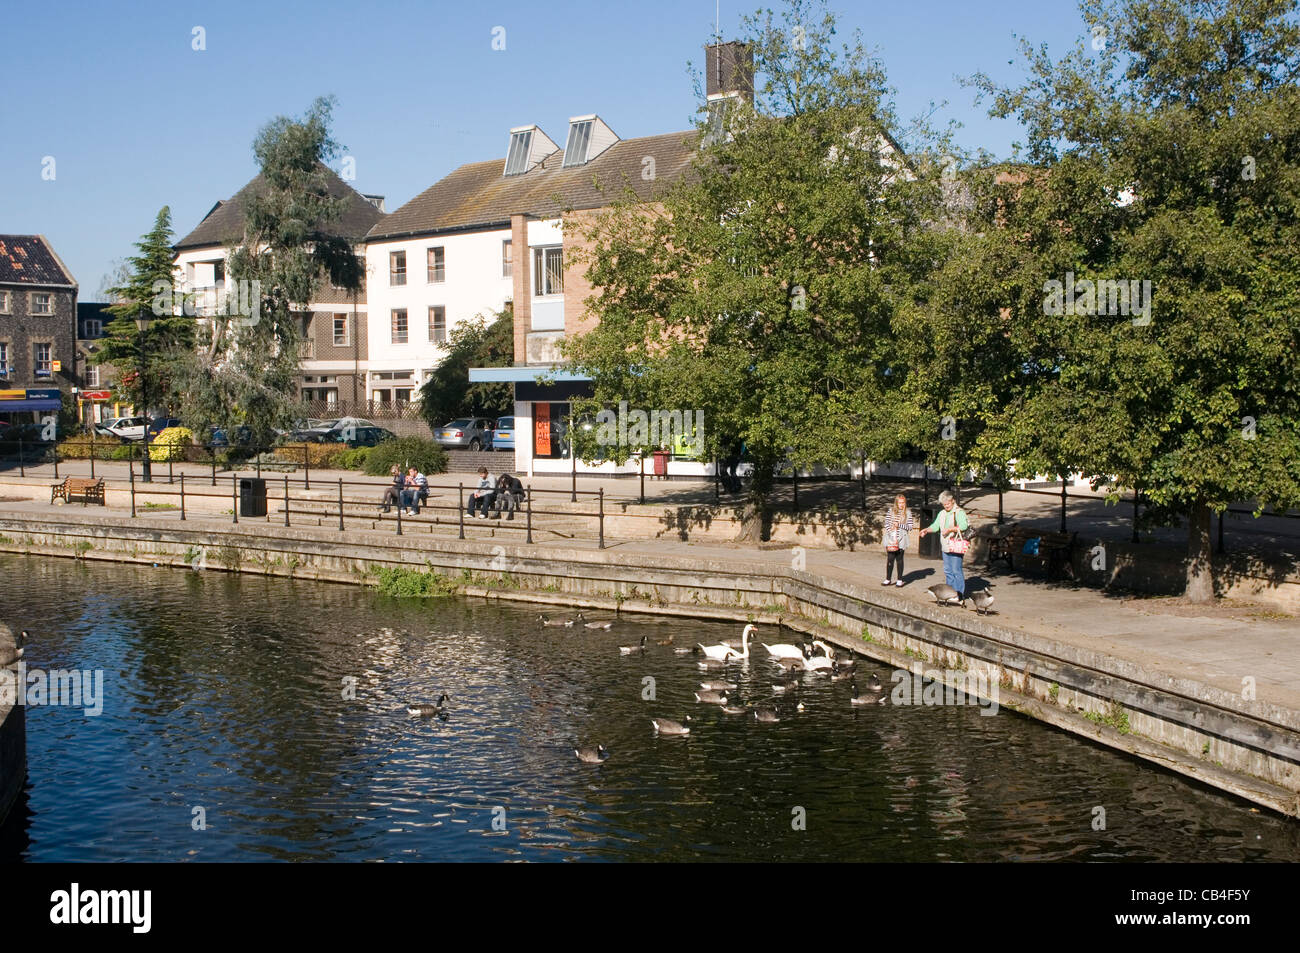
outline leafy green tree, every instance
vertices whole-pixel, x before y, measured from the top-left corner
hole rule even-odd
[[[975,83],[993,98],[993,116],[1017,117],[1028,131],[1026,153],[1033,171],[1006,201],[1002,281],[1021,290],[1007,301],[1040,371],[1016,402],[1017,414],[998,423],[999,438],[1026,469],[1065,462],[1115,489],[1137,487],[1157,506],[1189,519],[1186,598],[1199,602],[1213,598],[1210,516],[1238,499],[1281,508],[1300,504],[1300,248],[1297,213],[1300,203],[1300,34],[1294,0],[1182,3],[1172,0],[1089,0],[1080,7],[1089,32],[1069,55],[1053,62],[1045,50],[1023,47],[1030,78],[1019,88],[1003,88],[980,76]],[[1105,304],[1080,293],[1071,315],[1048,282],[1068,280],[1108,280],[1150,282],[1150,312],[1114,314],[1117,295],[1107,291]]]
[[[140,361],[141,335],[136,324],[137,316],[145,315],[150,321],[143,336],[147,365],[147,389],[150,405],[170,408],[177,404],[176,365],[180,355],[193,348],[195,337],[194,321],[182,314],[177,315],[170,292],[160,298],[159,288],[172,288],[174,254],[171,247],[170,209],[164,206],[158,214],[153,228],[136,244],[139,254],[131,257],[116,271],[122,282],[105,290],[114,304],[106,310],[112,317],[91,359],[94,364],[112,364],[120,371],[117,387],[120,398],[145,411],[141,394]]]
[[[340,149],[329,133],[334,99],[318,98],[301,120],[278,117],[259,130],[253,146],[265,188],[248,198],[242,240],[228,251],[228,274],[233,287],[253,289],[248,296],[256,313],[208,316],[202,321],[198,344],[186,373],[187,423],[249,426],[255,444],[270,444],[276,428],[287,426],[302,413],[296,393],[304,321],[309,320],[308,304],[314,290],[327,278],[338,287],[360,289],[364,266],[346,239],[329,234],[327,226],[342,217],[348,200],[330,195],[327,163]]]
[[[894,147],[897,125],[882,65],[865,52],[859,38],[835,47],[835,21],[824,5],[792,0],[782,18],[764,10],[742,20],[742,34],[755,60],[753,100],[733,100],[714,126],[706,115],[698,125],[704,136],[691,172],[652,203],[628,200],[597,217],[589,232],[588,277],[597,291],[586,303],[600,324],[564,346],[566,357],[593,377],[595,398],[574,410],[580,414],[626,399],[632,407],[703,411],[705,459],[724,454],[736,439],[743,440],[756,471],[742,536],[755,539],[766,533],[769,492],[779,465],[845,464],[860,454],[886,460],[903,450],[912,425],[902,398],[903,356],[892,338],[891,320],[921,293],[920,289],[950,240],[935,224],[942,200],[938,164],[921,145],[937,156],[945,143],[918,124],[916,150],[906,157]]]
[[[513,363],[513,306],[509,304],[494,316],[490,324],[481,316],[457,324],[450,332],[447,355],[420,390],[421,413],[431,428],[437,428],[452,419],[468,416],[496,416],[510,413],[513,406],[511,385],[504,383],[470,383],[468,371],[472,367],[507,367]]]

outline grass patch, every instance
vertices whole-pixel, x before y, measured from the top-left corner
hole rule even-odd
[[[381,567],[373,572],[378,588],[385,595],[407,598],[440,598],[454,595],[458,588],[456,584],[442,575],[431,570],[420,570],[403,567]]]
[[[139,505],[139,509],[150,510],[177,510],[180,508],[176,504],[166,503],[145,502]]]
[[[1121,734],[1129,734],[1131,731],[1126,710],[1118,702],[1110,702],[1105,713],[1089,711],[1083,713],[1085,718],[1097,724],[1110,726]]]

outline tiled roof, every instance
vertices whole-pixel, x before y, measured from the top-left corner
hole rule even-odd
[[[218,202],[194,230],[174,245],[175,250],[200,247],[232,245],[242,240],[244,232],[244,203],[248,196],[256,194],[265,188],[265,178],[260,174],[229,200]],[[347,197],[348,205],[342,217],[321,228],[325,234],[360,240],[368,230],[384,217],[383,213],[348,185],[331,170],[326,169],[329,194],[335,198]]]
[[[540,217],[556,217],[562,210],[599,208],[625,197],[628,186],[644,201],[662,193],[688,171],[698,134],[690,131],[619,141],[585,165],[562,168],[563,150],[557,150],[524,175],[503,176],[505,158],[463,165],[384,218],[367,235],[368,241],[506,223],[512,214],[520,213]],[[654,178],[642,177],[652,169]]]
[[[53,285],[76,286],[75,280],[44,237],[40,235],[0,235],[0,283],[14,283],[28,285]]]

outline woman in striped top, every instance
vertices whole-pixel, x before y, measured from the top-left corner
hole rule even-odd
[[[913,519],[904,494],[898,494],[893,504],[886,513],[884,520],[883,542],[887,553],[887,570],[881,585],[890,586],[895,564],[897,567],[897,580],[891,584],[897,587],[903,587],[904,554],[908,541],[908,535],[913,528]]]

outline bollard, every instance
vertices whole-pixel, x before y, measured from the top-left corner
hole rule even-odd
[[[284,526],[290,527],[290,511],[289,490],[289,479],[286,472],[284,479]]]
[[[18,439],[20,471],[20,477],[25,478],[25,474],[24,455],[22,434],[20,433]]]
[[[402,526],[402,508],[401,504],[400,491],[399,492],[397,511],[396,531],[396,535],[400,536],[403,535]]]
[[[532,504],[531,487],[526,488],[527,518],[527,534],[526,541],[529,545],[533,543],[532,532],[532,511],[531,502]]]
[[[603,550],[605,548],[604,537],[604,518],[603,495],[603,487],[599,487],[599,543],[598,548]]]
[[[868,509],[866,482],[866,466],[865,455],[863,452],[860,456],[860,470],[861,498],[864,511]]]
[[[169,452],[169,458],[168,462],[169,466],[169,476],[168,480],[170,486],[174,481],[174,462]]]
[[[305,445],[303,449],[304,457],[304,490],[310,490],[310,476],[309,453],[308,449]]]
[[[1004,498],[1003,488],[999,487],[998,494],[998,524],[1000,525],[1004,524],[1004,512],[1003,508]]]
[[[464,526],[465,509],[464,504],[464,489],[463,482],[458,484],[459,502],[458,508],[459,520],[459,539],[465,539]]]
[[[130,485],[131,507],[131,514],[132,518],[136,518],[135,488],[135,484],[133,462],[129,461],[130,469]]]
[[[570,449],[572,461],[572,477],[571,502],[577,502],[576,489],[576,449],[572,447]]]
[[[1061,492],[1061,515],[1060,532],[1065,533],[1066,529],[1067,484],[1067,476],[1063,474],[1061,478],[1062,483]]]
[[[238,479],[236,474],[232,474],[232,523],[238,524]]]
[[[183,471],[180,475],[180,517],[181,521],[186,521],[185,489],[185,474]]]
[[[255,456],[256,477],[260,480],[261,472],[260,474],[261,466],[261,457],[264,451],[258,451]]]
[[[640,504],[644,505],[645,501],[644,487],[645,481],[645,460],[643,455],[639,460],[640,499],[639,500]]]
[[[58,446],[56,442],[54,446],[54,473],[57,481],[59,478],[59,461]]]
[[[338,478],[338,485],[339,519],[339,531],[344,531],[344,509],[343,482],[342,478]]]
[[[715,455],[714,466],[714,474],[715,478],[713,482],[714,486],[714,500],[716,506],[720,501],[720,464],[719,460]]]
[[[211,461],[211,486],[216,487],[216,456],[215,447],[209,446]]]

